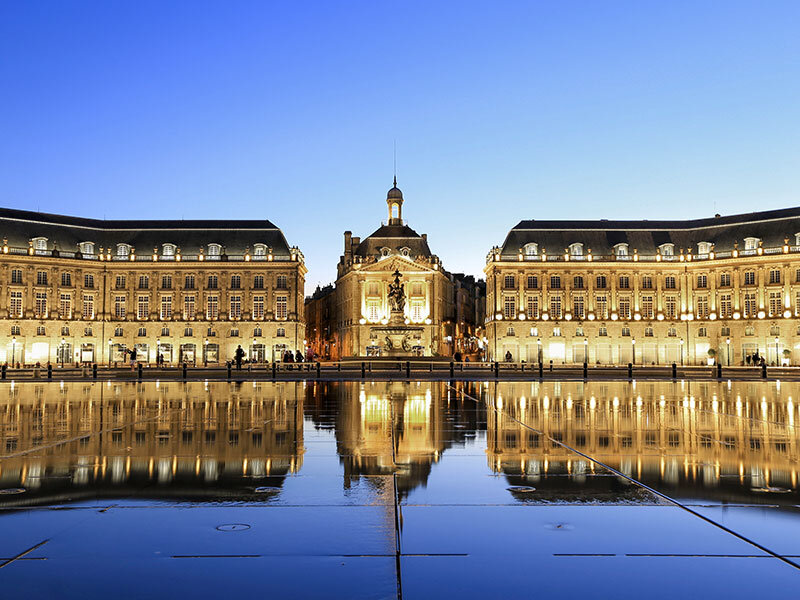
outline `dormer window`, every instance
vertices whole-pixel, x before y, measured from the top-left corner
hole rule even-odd
[[[708,255],[711,251],[713,244],[710,242],[698,242],[697,247],[698,248],[697,253],[700,256]]]
[[[614,246],[614,253],[616,257],[628,257],[628,243],[620,243],[615,245]]]
[[[94,255],[95,251],[95,244],[92,242],[81,242],[79,245],[80,252],[84,255],[90,255],[88,256]]]
[[[800,246],[800,233],[795,233],[795,244],[796,246]]]
[[[216,258],[220,256],[222,248],[220,244],[213,243],[208,245],[208,258]]]
[[[659,246],[659,250],[662,256],[666,257],[670,257],[674,256],[674,249],[675,247],[673,243],[666,243]]]
[[[524,246],[524,254],[526,258],[536,257],[538,254],[538,243],[529,243]]]
[[[267,252],[267,245],[260,243],[256,243],[258,244],[254,244],[253,253],[254,257],[262,257],[266,256]]]
[[[750,253],[754,253],[759,245],[760,239],[755,237],[748,237],[744,239],[745,244],[744,251]]]
[[[43,237],[36,237],[31,240],[33,247],[36,254],[44,254],[47,249],[47,238]]]
[[[390,249],[385,247],[383,248],[381,248],[380,251],[382,257],[388,257],[390,254]]]
[[[162,257],[167,258],[174,258],[176,251],[176,246],[171,243],[166,243],[162,245]]]
[[[130,256],[131,250],[131,245],[122,243],[117,245],[117,257],[126,258]]]
[[[400,251],[401,255],[405,257],[409,257],[410,255],[410,249],[407,247],[402,247]]]
[[[569,245],[569,252],[570,256],[576,257],[583,256],[583,243],[573,243]]]

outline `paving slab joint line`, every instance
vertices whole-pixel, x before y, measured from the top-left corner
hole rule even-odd
[[[3,568],[16,561],[21,559],[27,555],[50,541],[46,539],[41,542],[37,544],[17,555],[11,558],[0,564],[0,568]]]
[[[511,414],[500,411],[491,402],[483,401],[490,409],[517,423],[523,428],[543,436],[555,444],[582,457],[653,494],[664,499],[675,506],[749,544],[777,559],[795,568],[800,570],[799,564],[738,532],[692,509],[664,493],[647,485],[640,481],[608,465],[603,462],[552,437],[547,434],[524,423]],[[482,401],[447,383],[447,387],[455,392],[481,405]]]

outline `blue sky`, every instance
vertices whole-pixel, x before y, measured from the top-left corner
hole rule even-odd
[[[431,246],[449,270],[480,274],[486,253],[519,219],[622,218],[689,218],[797,205],[800,186],[800,2],[216,2],[3,2],[0,7],[0,205],[102,218],[270,218],[304,251],[309,269],[307,290],[333,279],[345,229],[366,237],[386,218],[385,194],[392,180],[393,146],[396,139],[398,182],[406,197],[404,216],[417,231],[428,233]]]

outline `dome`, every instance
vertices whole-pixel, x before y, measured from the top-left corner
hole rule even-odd
[[[403,199],[403,195],[401,190],[395,186],[396,187],[393,187],[389,190],[387,195],[387,199]]]

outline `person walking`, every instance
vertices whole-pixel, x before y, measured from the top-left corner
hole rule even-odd
[[[133,371],[135,367],[137,355],[137,351],[135,347],[134,348],[130,350],[129,355],[130,353],[130,362],[131,370]]]
[[[303,354],[301,353],[299,349],[298,349],[295,354],[295,362],[300,363],[302,363],[304,358],[303,359]]]
[[[241,346],[242,345],[238,345],[235,354],[235,359],[237,370],[241,370],[242,366],[242,363],[245,353]]]

